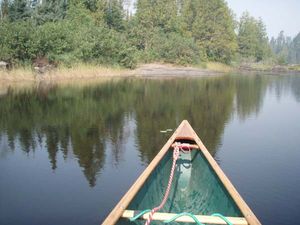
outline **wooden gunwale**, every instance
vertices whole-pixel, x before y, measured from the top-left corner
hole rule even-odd
[[[261,225],[261,224],[249,207],[236,190],[227,177],[213,158],[208,151],[204,145],[187,120],[184,120],[179,126],[163,147],[160,151],[148,166],[131,187],[107,217],[102,224],[105,225],[110,225],[115,224],[122,215],[126,209],[129,204],[135,196],[152,172],[169,149],[172,145],[174,141],[179,140],[190,140],[195,141],[199,148],[218,177],[234,201],[242,213],[246,220],[249,225]]]

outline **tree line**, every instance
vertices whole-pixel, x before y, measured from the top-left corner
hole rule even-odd
[[[273,51],[277,58],[278,63],[281,64],[300,64],[300,31],[296,36],[296,37],[292,39],[291,37],[287,36],[284,35],[284,31],[282,31],[278,34],[277,38],[272,37],[270,41],[270,45]]]
[[[242,58],[248,60],[261,61],[271,56],[272,54],[264,23],[261,19],[256,19],[247,13],[243,14],[239,21],[235,20],[234,15],[224,0],[137,0],[135,6],[135,12],[126,9],[124,0],[2,0],[1,5],[0,40],[0,60],[8,61],[14,64],[29,64],[41,58],[65,65],[71,65],[78,62],[112,65],[119,65],[129,68],[133,68],[139,63],[158,61],[185,65],[190,64],[197,64],[207,61],[215,61],[229,64]]]

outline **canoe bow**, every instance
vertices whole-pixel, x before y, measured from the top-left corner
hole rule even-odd
[[[261,225],[261,224],[255,215],[237,191],[211,155],[191,126],[187,120],[184,120],[179,126],[163,147],[160,151],[148,166],[131,187],[107,217],[102,224],[105,225],[112,225],[116,223],[123,214],[132,200],[155,168],[175,141],[181,140],[185,140],[194,141],[199,148],[218,177],[238,207],[249,225]]]

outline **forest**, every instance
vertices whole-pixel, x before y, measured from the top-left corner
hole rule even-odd
[[[98,65],[114,65],[134,69],[139,63],[162,62],[183,65],[198,65],[204,62],[212,61],[230,64],[245,62],[258,62],[271,61],[276,64],[300,63],[300,33],[294,38],[284,36],[283,32],[269,41],[264,22],[259,18],[254,18],[246,11],[238,20],[224,0],[136,0],[134,8],[129,7],[131,0],[1,0],[0,38],[0,61],[4,61],[16,66],[21,65],[31,65],[35,62],[43,59],[55,65],[71,66],[79,62]]]

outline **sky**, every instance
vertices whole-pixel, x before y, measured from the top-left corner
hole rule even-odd
[[[283,30],[285,35],[288,36],[295,37],[300,31],[300,0],[226,0],[228,4],[229,8],[231,8],[238,18],[241,16],[244,11],[249,11],[250,15],[256,18],[261,17],[266,26],[268,36],[271,38],[272,36],[277,37],[279,32]]]

